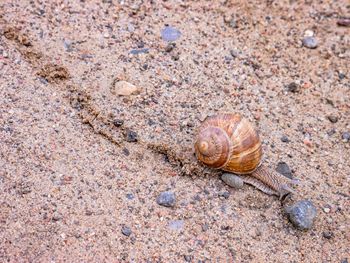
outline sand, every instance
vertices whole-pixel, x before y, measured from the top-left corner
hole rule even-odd
[[[336,22],[350,14],[347,1],[314,3],[309,1],[250,1],[18,1],[2,0],[0,7],[0,262],[347,262],[350,258],[350,143],[341,137],[350,130],[350,28]],[[300,231],[291,224],[283,211],[284,203],[274,196],[269,196],[248,185],[237,191],[220,180],[220,172],[208,169],[198,163],[193,154],[193,145],[196,129],[207,115],[221,112],[239,112],[255,124],[264,142],[264,164],[274,170],[280,161],[287,163],[301,183],[287,203],[309,198],[318,209],[313,227],[307,231]],[[162,191],[172,191],[176,197],[175,207],[162,207],[155,201]],[[160,35],[166,25],[176,28],[182,35],[170,44]],[[132,95],[120,96],[116,90],[124,81],[137,89]],[[313,36],[317,41],[317,47],[312,49],[302,45],[303,36]],[[281,142],[282,136],[287,136],[290,142]]]

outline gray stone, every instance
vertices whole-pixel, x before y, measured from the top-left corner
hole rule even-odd
[[[182,230],[184,225],[184,221],[182,220],[172,220],[174,221],[170,221],[168,225],[169,229],[177,231]]]
[[[317,214],[317,210],[316,208],[311,201],[307,200],[302,200],[290,206],[285,208],[285,211],[288,216],[289,219],[292,224],[299,229],[303,230],[307,230],[311,228],[313,224],[315,218]]]
[[[169,42],[176,41],[181,36],[181,32],[177,29],[173,27],[169,26],[167,26],[162,29],[161,34],[163,40]]]
[[[349,142],[350,140],[350,132],[344,132],[342,135],[342,140],[345,142]]]
[[[169,191],[167,191],[160,193],[160,194],[157,198],[157,200],[156,200],[158,204],[167,207],[172,207],[174,206],[176,201],[175,194],[173,192]]]
[[[122,230],[122,234],[126,236],[130,236],[132,232],[130,228],[126,226],[123,226],[121,232]]]
[[[277,164],[276,171],[279,173],[291,179],[292,179],[292,174],[291,170],[288,165],[288,164],[284,162],[280,162]]]
[[[317,41],[314,37],[310,36],[306,36],[308,37],[303,38],[302,42],[303,46],[308,48],[310,49],[314,49],[318,46],[318,42]]]

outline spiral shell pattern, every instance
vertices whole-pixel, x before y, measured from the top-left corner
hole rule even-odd
[[[220,169],[238,174],[250,174],[260,165],[262,157],[262,150],[260,138],[256,130],[250,122],[239,114],[225,113],[227,114],[218,114],[213,116],[207,117],[199,128],[195,144],[195,151],[198,159],[209,167]]]

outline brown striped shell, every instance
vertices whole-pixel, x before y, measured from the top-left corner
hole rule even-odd
[[[195,150],[198,160],[210,167],[220,169],[238,174],[250,174],[260,165],[262,157],[262,151],[261,142],[258,133],[250,122],[239,114],[225,113],[207,117],[199,128],[195,144]]]

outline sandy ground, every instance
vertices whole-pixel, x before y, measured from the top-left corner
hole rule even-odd
[[[267,1],[243,3],[231,1],[44,1],[18,1],[1,0],[0,7],[0,262],[348,262],[350,258],[350,191],[350,143],[342,139],[343,134],[350,131],[350,28],[337,25],[337,19],[350,14],[348,1],[303,2],[295,1]],[[235,190],[221,182],[218,172],[200,166],[193,157],[193,141],[196,128],[206,115],[222,111],[239,112],[255,123],[264,141],[265,163],[274,169],[279,161],[285,161],[292,169],[293,175],[302,181],[290,202],[309,198],[316,206],[319,213],[310,231],[298,231],[288,220],[278,198],[267,195],[250,186]],[[116,96],[115,83],[122,79],[141,89],[138,95]],[[171,48],[160,36],[165,24],[177,28],[182,34]],[[168,189],[176,194],[175,207],[164,207],[157,204],[156,197]],[[313,34],[318,43],[317,48],[311,49],[302,46],[303,36]],[[297,88],[296,92],[289,91],[287,86],[294,82]],[[130,228],[131,233],[128,237],[121,229]],[[137,133],[137,142],[127,137]],[[289,143],[280,141],[283,135],[288,137]]]

